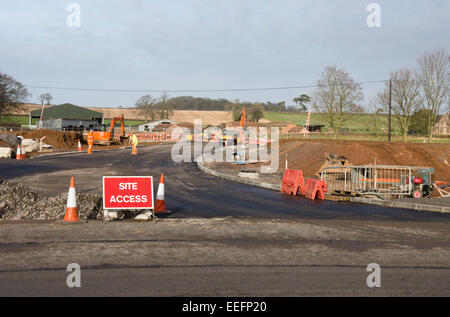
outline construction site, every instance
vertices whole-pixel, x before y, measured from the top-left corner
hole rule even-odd
[[[137,154],[137,143],[132,145],[130,137],[134,134],[141,146],[170,145],[179,142],[193,143],[197,139],[203,146],[212,143],[225,147],[218,150],[224,152],[227,147],[234,152],[233,162],[221,162],[203,163],[207,168],[235,177],[237,182],[252,179],[263,188],[265,183],[287,195],[305,195],[307,180],[323,182],[323,189],[314,194],[309,194],[310,198],[344,201],[350,201],[352,197],[367,197],[388,201],[410,201],[416,204],[435,206],[443,206],[443,212],[449,212],[445,207],[449,207],[450,168],[447,160],[450,156],[450,147],[445,144],[422,144],[358,141],[314,140],[306,129],[303,139],[263,140],[257,137],[252,139],[246,130],[249,126],[243,109],[240,123],[231,129],[220,130],[216,127],[215,133],[205,133],[202,126],[200,135],[195,135],[193,125],[159,121],[154,124],[145,124],[146,130],[128,128],[127,135],[125,125],[126,120],[123,114],[113,118],[109,125],[91,125],[90,132],[88,128],[75,131],[63,131],[36,128],[28,131],[7,131],[0,135],[1,151],[6,159],[21,160],[43,156],[48,158],[71,155],[93,154],[93,152],[118,150],[118,152]],[[4,199],[0,211],[1,219],[23,219],[56,220],[62,218],[65,192],[55,197],[46,198],[41,196],[37,187],[25,188],[29,181],[16,184],[3,178]],[[103,198],[93,191],[89,194],[84,190],[87,196],[79,196],[85,203],[80,207],[82,218],[102,219],[103,211],[99,202]],[[251,150],[258,152],[263,145],[273,148],[277,142],[279,166],[273,173],[264,174],[257,171],[271,162],[255,155],[256,159],[250,160]],[[185,135],[175,134],[172,126],[185,127]],[[59,212],[38,211],[43,206],[49,206]],[[8,192],[15,192],[15,200],[10,200]],[[22,204],[29,197],[34,204],[25,203],[26,209]],[[67,113],[69,107],[64,105],[51,108],[65,107],[62,111]],[[40,111],[32,110],[29,116],[38,115]],[[72,120],[80,120],[81,115],[77,114]],[[92,133],[92,144],[89,144],[89,134]],[[76,176],[81,172],[76,170],[71,173]],[[69,106],[75,112],[79,110],[74,106]],[[22,177],[35,180],[36,176]],[[47,199],[52,199],[52,204],[47,204]],[[92,113],[101,117],[101,113]],[[47,180],[49,171],[45,171]],[[199,158],[192,158],[197,162]],[[151,131],[146,127],[151,126]]]
[[[324,293],[321,269],[312,268],[325,258],[335,258],[326,269],[336,273],[347,265],[355,270],[369,254],[379,254],[376,260],[393,268],[389,274],[399,274],[415,257],[414,267],[431,267],[448,265],[448,242],[450,203],[448,187],[450,176],[448,165],[450,147],[445,144],[408,144],[402,143],[318,140],[309,135],[299,139],[252,138],[246,131],[245,110],[234,130],[196,133],[186,127],[187,135],[169,134],[171,123],[147,124],[153,131],[125,130],[126,118],[120,116],[105,128],[80,131],[63,131],[40,129],[25,131],[6,131],[0,135],[1,145],[11,154],[0,161],[0,230],[3,246],[2,268],[8,272],[0,278],[12,288],[0,289],[0,294],[33,294],[34,288],[25,293],[20,284],[8,282],[23,260],[33,258],[26,266],[29,273],[45,267],[47,277],[54,281],[54,269],[75,258],[86,266],[93,284],[103,283],[93,272],[107,268],[134,294],[161,295],[205,295],[216,284],[205,280],[210,273],[219,279],[236,281],[249,270],[256,274],[242,289],[233,284],[216,290],[216,295],[243,293],[265,295],[308,295]],[[152,176],[150,197],[153,204],[150,209],[137,208],[148,196],[108,196],[106,180],[123,179],[128,181],[146,175]],[[447,294],[448,269],[432,277],[425,271],[407,271],[417,275],[423,286],[414,294]],[[282,288],[271,288],[271,279],[263,278],[273,264],[283,278],[291,279],[293,272],[309,271],[295,283],[306,283],[309,287],[298,289],[287,279]],[[195,157],[194,142],[199,142],[203,150],[214,145],[224,158],[226,150],[232,152],[232,162],[207,162],[205,151],[200,157]],[[354,285],[349,294],[371,294],[369,290],[348,275],[339,275],[331,292],[340,292],[339,284]],[[270,166],[275,157],[251,159],[251,153],[266,148],[277,153],[279,164],[273,173],[262,173],[262,168]],[[136,266],[144,281],[149,278],[160,281],[153,287],[130,284],[125,272]],[[189,161],[176,163],[171,156],[172,148],[181,142],[189,145]],[[398,295],[408,286],[396,277],[389,281],[394,284],[379,294]],[[165,283],[154,275],[165,271],[169,279],[187,269],[193,273],[175,283]],[[88,284],[83,294],[122,294],[119,290],[113,290]],[[71,292],[46,281],[46,295]],[[138,209],[111,207],[107,204],[127,201]],[[12,242],[22,244],[21,251],[7,248]],[[255,292],[253,286],[262,283],[266,289],[261,293]],[[303,255],[295,257],[288,255],[299,247]],[[229,272],[219,269],[223,265],[235,267]],[[209,269],[206,275],[200,272],[206,266],[220,266]],[[200,285],[187,289],[180,286],[186,283]],[[71,252],[66,252],[65,243],[71,243]],[[341,241],[335,246],[326,241]],[[174,269],[179,263],[183,262],[183,268]],[[360,235],[372,235],[368,241]],[[51,243],[53,251],[44,251]],[[45,254],[36,259],[37,251]],[[164,246],[171,246],[169,255]],[[256,269],[262,262],[264,269]],[[285,265],[295,265],[287,270]]]
[[[117,115],[106,124],[100,123],[92,128],[66,130],[62,128],[3,129],[0,135],[0,149],[4,156],[0,161],[0,227],[2,264],[0,296],[16,295],[73,296],[73,290],[58,281],[65,278],[64,271],[68,263],[79,263],[83,269],[83,286],[78,294],[83,296],[126,295],[169,296],[227,296],[239,294],[262,296],[367,295],[448,295],[448,280],[450,198],[449,145],[441,144],[338,140],[319,139],[303,127],[299,137],[275,138],[276,134],[264,134],[271,126],[257,126],[248,122],[243,108],[240,121],[197,129],[193,123],[160,120],[130,127],[124,114]],[[365,286],[365,263],[374,262],[383,266],[383,288],[375,290]],[[174,159],[173,150],[179,144],[187,145],[189,159],[179,162]],[[117,179],[129,195],[106,189]],[[132,191],[144,180],[152,176],[145,192]],[[262,172],[278,160],[278,166],[269,173]],[[201,154],[196,153],[196,145],[200,144]],[[217,160],[209,161],[208,154],[212,154]],[[141,203],[151,201],[150,206]]]
[[[414,2],[407,5],[389,1],[367,4],[356,1],[217,1],[213,3],[192,2],[136,1],[115,3],[109,6],[93,2],[22,4],[4,1],[0,80],[0,297],[112,297],[117,303],[95,306],[130,309],[130,303],[120,305],[120,297],[157,297],[144,302],[146,310],[160,309],[165,313],[191,313],[213,315],[256,312],[279,313],[282,306],[297,312],[304,308],[298,297],[450,297],[450,57],[443,30],[448,26],[448,4]],[[313,301],[313,309],[336,306]],[[87,308],[73,301],[63,309]],[[338,302],[348,312],[352,306]]]

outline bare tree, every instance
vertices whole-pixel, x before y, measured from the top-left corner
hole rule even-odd
[[[318,110],[327,114],[328,119],[330,126],[334,131],[334,138],[337,139],[337,134],[343,123],[344,119],[344,114],[354,109],[358,102],[363,101],[363,96],[362,89],[358,83],[343,69],[339,69],[335,66],[328,66],[321,72],[320,77],[317,83],[318,87],[314,94],[314,105]]]
[[[157,103],[157,106],[159,110],[159,115],[160,119],[169,119],[169,116],[173,114],[173,111],[170,106],[169,102],[168,102],[170,98],[166,92],[163,92],[159,99]]]
[[[15,80],[15,79],[8,75],[0,73],[0,115],[7,113],[11,111],[19,109],[21,105],[30,95],[28,91],[23,84]]]
[[[392,97],[391,101],[392,111],[398,123],[403,136],[403,141],[406,142],[413,114],[422,106],[422,98],[420,92],[420,85],[413,72],[409,68],[404,68],[392,73],[391,74],[391,85]],[[384,109],[387,110],[389,106],[389,82],[386,82],[384,88],[378,95],[379,103],[383,105]]]
[[[150,95],[144,95],[138,99],[135,105],[140,110],[140,114],[144,115],[146,122],[148,117],[152,121],[156,120],[157,115],[157,111],[156,106],[157,100]]]
[[[450,57],[445,49],[438,49],[431,52],[427,50],[424,54],[418,58],[417,65],[417,69],[416,73],[422,89],[424,97],[424,105],[428,112],[428,139],[431,143],[434,126],[441,109],[441,106],[449,100],[450,70]]]
[[[48,93],[44,93],[39,96],[39,100],[42,106],[43,105],[49,105],[51,104],[51,100],[53,100],[53,97]]]

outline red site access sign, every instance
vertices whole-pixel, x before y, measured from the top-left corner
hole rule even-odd
[[[103,209],[154,209],[153,190],[153,181],[152,176],[103,176]]]

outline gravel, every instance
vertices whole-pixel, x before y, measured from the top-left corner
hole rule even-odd
[[[56,220],[64,218],[67,200],[67,192],[54,197],[47,197],[37,193],[20,184],[5,180],[0,180],[0,219],[7,219],[20,220],[25,219],[48,220]],[[80,219],[103,219],[102,196],[98,194],[77,194],[77,204]]]

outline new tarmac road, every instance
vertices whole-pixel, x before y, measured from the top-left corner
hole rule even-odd
[[[101,192],[103,175],[153,175],[156,186],[161,172],[166,175],[166,206],[174,212],[169,218],[154,222],[140,223],[133,221],[90,221],[86,224],[67,226],[51,223],[0,221],[0,296],[22,295],[43,296],[283,296],[421,295],[450,296],[450,215],[326,201],[311,201],[300,198],[285,197],[276,192],[218,179],[199,170],[194,162],[174,163],[170,157],[170,145],[139,148],[139,156],[131,156],[130,149],[97,152],[92,155],[45,156],[22,161],[0,160],[0,177],[20,182],[41,193],[51,196],[67,191],[71,175],[75,177],[78,192]],[[75,262],[81,267],[81,288],[67,286],[67,266]],[[367,287],[368,267],[372,262],[380,265],[381,287]]]
[[[94,152],[94,155],[80,154],[65,156],[47,156],[24,160],[4,160],[0,162],[0,179],[15,179],[38,192],[51,196],[67,191],[70,181],[70,176],[74,176],[78,193],[94,192],[102,194],[102,177],[118,175],[128,176],[147,175],[154,176],[155,189],[161,173],[165,173],[165,185],[166,205],[173,213],[172,217],[240,217],[296,219],[327,219],[408,220],[418,220],[427,221],[449,219],[449,215],[429,213],[357,204],[328,201],[313,201],[298,197],[283,196],[279,192],[254,187],[217,178],[200,171],[195,162],[174,163],[170,156],[171,145],[159,145],[151,147],[140,148],[137,156],[131,155],[131,149]]]

